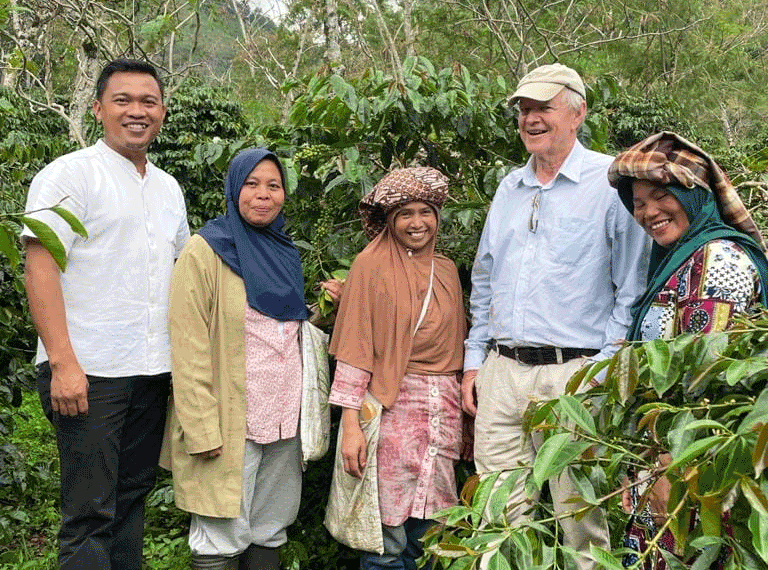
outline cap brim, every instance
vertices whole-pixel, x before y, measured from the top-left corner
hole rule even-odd
[[[530,82],[520,86],[510,98],[510,103],[515,103],[521,98],[526,98],[541,102],[545,102],[551,100],[566,87],[562,85],[545,82]]]

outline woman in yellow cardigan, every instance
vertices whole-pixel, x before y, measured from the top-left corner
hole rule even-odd
[[[169,311],[172,352],[173,390],[161,464],[173,472],[176,505],[192,514],[189,540],[193,569],[279,569],[277,547],[286,541],[285,528],[294,521],[298,511],[301,485],[301,453],[298,429],[301,396],[300,321],[308,317],[304,299],[304,281],[298,251],[283,231],[284,173],[277,156],[265,149],[249,149],[238,154],[230,165],[226,181],[227,213],[211,221],[189,242],[177,262],[173,278]]]

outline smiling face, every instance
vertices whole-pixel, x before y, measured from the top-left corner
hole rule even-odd
[[[435,239],[438,222],[436,213],[433,207],[423,202],[408,202],[389,215],[394,216],[392,223],[394,238],[402,245],[415,253],[420,251]]]
[[[517,103],[518,107],[518,125],[521,138],[528,152],[536,157],[550,161],[564,161],[576,141],[578,130],[585,117],[586,111],[586,103],[582,100],[577,110],[567,102],[567,89],[563,88],[553,99],[543,102],[527,98],[520,98]]]
[[[166,112],[159,85],[150,74],[138,72],[115,72],[109,77],[103,95],[93,103],[93,112],[97,120],[103,124],[105,144],[142,168],[146,160],[147,148],[154,139],[162,126]]]
[[[238,208],[243,219],[255,227],[265,227],[272,223],[281,211],[285,200],[285,193],[279,168],[271,159],[263,159],[254,168],[247,177],[241,189],[238,201]]]
[[[632,183],[634,217],[637,222],[654,240],[660,246],[668,248],[675,244],[683,235],[690,225],[687,215],[678,199],[662,187],[660,183],[635,179]]]

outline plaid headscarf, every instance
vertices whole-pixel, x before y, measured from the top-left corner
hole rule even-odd
[[[369,239],[373,239],[383,230],[386,225],[387,214],[397,206],[414,201],[424,202],[433,206],[436,210],[440,209],[449,197],[448,178],[437,170],[431,167],[412,167],[392,171],[383,177],[368,194],[361,199],[359,207],[359,214],[362,219],[363,228]]]
[[[653,242],[649,264],[648,287],[644,294],[636,300],[631,308],[632,321],[627,334],[627,340],[642,340],[642,323],[657,294],[676,270],[696,251],[707,243],[717,239],[728,239],[738,244],[756,267],[761,281],[761,303],[765,306],[768,301],[768,261],[765,255],[766,245],[758,229],[726,175],[709,155],[688,141],[671,132],[662,132],[646,139],[617,156],[608,171],[609,182],[616,188],[623,203],[632,214],[634,209],[632,183],[635,178],[659,183],[679,201],[689,221],[689,227],[677,241],[667,248]]]
[[[619,190],[619,194],[630,212],[634,211],[631,202],[631,179],[642,179],[666,184],[679,184],[687,188],[698,186],[708,188],[713,192],[718,209],[724,222],[754,239],[763,251],[768,251],[765,241],[755,223],[726,174],[709,155],[696,145],[674,133],[667,131],[663,131],[645,139],[619,154],[609,168],[608,177],[610,184]]]

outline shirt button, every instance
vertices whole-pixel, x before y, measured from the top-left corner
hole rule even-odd
[[[438,416],[436,416],[431,418],[431,425],[434,426],[438,426],[440,422],[440,420]]]
[[[439,391],[437,387],[433,387],[430,391],[430,395],[433,397],[435,397],[439,396]]]
[[[434,457],[437,453],[437,448],[433,446],[430,446],[428,449],[428,453],[429,455]]]

